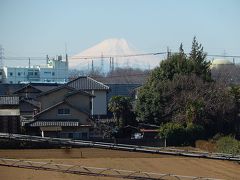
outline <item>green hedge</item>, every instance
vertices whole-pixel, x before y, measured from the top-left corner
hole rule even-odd
[[[217,143],[217,151],[221,153],[226,153],[235,155],[240,154],[240,141],[238,141],[232,137],[230,136],[224,136],[226,137],[221,137],[218,141],[217,139],[216,145]]]
[[[204,137],[204,129],[203,127],[198,125],[190,124],[186,127],[183,126],[183,125],[176,123],[171,122],[161,125],[159,133],[160,137],[166,138],[168,147],[169,146],[177,146],[190,145],[194,145],[196,140],[205,138]]]

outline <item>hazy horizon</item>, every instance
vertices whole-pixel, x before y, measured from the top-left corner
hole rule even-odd
[[[198,41],[203,45],[205,51],[210,54],[229,55],[240,55],[240,38],[239,34],[240,30],[240,1],[236,0],[215,0],[209,1],[205,0],[197,1],[184,0],[182,1],[172,0],[168,1],[144,0],[140,1],[136,0],[127,1],[127,0],[118,1],[102,0],[103,1],[92,0],[86,1],[68,0],[38,0],[34,1],[28,0],[0,0],[0,19],[1,23],[0,34],[0,44],[4,49],[5,57],[45,57],[48,53],[51,57],[60,54],[64,54],[67,46],[67,51],[70,56],[77,54],[106,39],[113,38],[123,38],[132,44],[141,52],[164,52],[168,47],[173,51],[177,51],[181,42],[187,52],[190,50],[193,37],[196,36]],[[5,64],[12,64],[17,63],[26,65],[28,60],[12,62],[5,60]],[[38,63],[44,63],[44,61]]]

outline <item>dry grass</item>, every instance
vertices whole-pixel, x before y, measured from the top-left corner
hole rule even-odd
[[[227,161],[183,157],[159,155],[142,153],[108,150],[92,148],[82,148],[78,149],[67,149],[69,150],[61,149],[37,150],[0,150],[0,157],[16,158],[21,159],[30,159],[33,161],[50,161],[58,163],[99,167],[114,168],[119,169],[132,170],[162,173],[166,173],[193,176],[201,176],[228,179],[239,179],[240,175],[240,165],[236,163]],[[114,178],[102,177],[93,177],[68,174],[57,172],[48,172],[39,170],[23,169],[6,167],[0,166],[0,179],[37,180],[47,179],[60,180],[66,179],[70,180],[85,179],[97,179],[101,180],[104,179],[109,180]]]
[[[196,148],[198,148],[205,151],[212,152],[216,152],[216,144],[215,144],[212,142],[211,142],[204,140],[197,140],[195,144]]]

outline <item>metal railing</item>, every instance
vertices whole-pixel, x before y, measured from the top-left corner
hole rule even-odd
[[[218,180],[220,179],[205,177],[191,176],[187,176],[171,174],[154,173],[141,171],[137,171],[125,170],[110,168],[106,168],[90,167],[78,165],[60,164],[49,162],[41,162],[31,161],[12,159],[0,158],[0,166],[16,167],[20,168],[24,168],[38,170],[54,171],[74,174],[92,176],[99,176],[114,177],[128,179],[140,179],[157,180],[155,179],[161,180],[168,179],[189,180],[187,179],[194,180]]]
[[[91,147],[109,149],[119,150],[132,151],[148,153],[162,154],[171,155],[175,155],[191,157],[205,158],[214,159],[227,160],[240,162],[240,155],[227,154],[221,153],[212,153],[200,151],[190,151],[179,149],[170,148],[164,147],[157,147],[141,146],[122,144],[99,142],[80,140],[76,140],[61,138],[55,138],[45,137],[35,136],[16,134],[0,133],[0,138],[6,139],[10,139],[20,141],[37,142],[41,143],[42,142],[46,142],[50,144],[56,144],[66,146],[72,146]]]

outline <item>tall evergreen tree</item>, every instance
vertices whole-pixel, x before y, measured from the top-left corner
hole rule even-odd
[[[206,61],[207,52],[206,54],[203,50],[203,46],[197,42],[196,37],[197,36],[194,36],[192,44],[192,48],[190,54],[190,61],[192,61],[193,65],[193,72],[198,76],[203,78],[204,80],[209,81],[211,80],[211,74],[210,67],[211,63]]]
[[[184,53],[183,46],[181,43],[178,53],[172,55],[165,60],[161,62],[160,66],[154,69],[145,85],[141,88],[139,93],[136,107],[136,111],[138,115],[138,119],[147,123],[151,123],[159,125],[170,121],[177,121],[185,125],[189,123],[204,125],[208,129],[212,128],[211,132],[215,133],[217,129],[221,129],[225,127],[226,132],[231,129],[227,127],[231,121],[231,117],[225,114],[231,114],[233,107],[232,99],[229,95],[226,88],[212,81],[211,82],[210,63],[206,61],[206,54],[203,50],[202,45],[197,42],[196,37],[193,38],[192,49],[190,55],[188,56]]]

